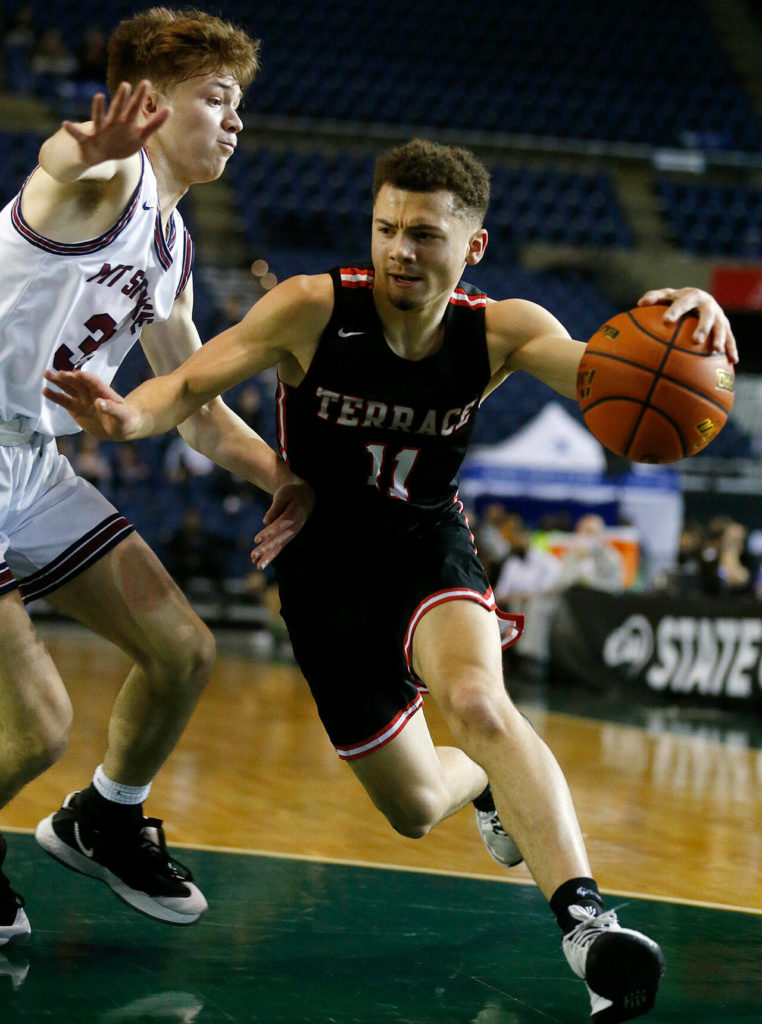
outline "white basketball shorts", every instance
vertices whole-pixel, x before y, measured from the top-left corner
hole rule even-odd
[[[28,443],[14,445],[0,444],[0,596],[19,587],[25,603],[40,598],[73,578],[100,558],[135,529],[96,488],[75,474],[70,462],[59,453],[53,438],[35,434]]]

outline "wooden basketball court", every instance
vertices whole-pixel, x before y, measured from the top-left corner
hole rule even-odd
[[[524,867],[503,871],[488,858],[468,809],[443,824],[423,841],[406,840],[392,831],[328,744],[304,682],[294,665],[258,662],[243,640],[221,638],[216,672],[180,745],[155,783],[146,811],[165,819],[168,841],[179,859],[190,866],[211,907],[199,925],[186,929],[167,927],[122,906],[106,887],[67,871],[42,853],[30,833],[69,791],[87,784],[103,750],[108,709],[128,666],[123,656],[104,642],[65,625],[41,628],[72,695],[76,719],[71,745],[63,759],[0,813],[0,822],[9,842],[8,874],[25,897],[34,933],[28,943],[0,951],[0,1021],[313,1022],[317,1024],[513,1024],[587,1021],[589,1008],[584,987],[567,969],[554,920]],[[516,680],[517,701],[555,752],[570,781],[597,878],[624,921],[653,935],[663,946],[669,968],[656,1008],[646,1020],[702,1023],[759,1021],[762,930],[762,754],[755,730],[724,715],[695,717],[664,708],[598,708],[586,697],[581,716],[577,698]],[[447,741],[444,726],[430,697],[425,710],[436,740]]]

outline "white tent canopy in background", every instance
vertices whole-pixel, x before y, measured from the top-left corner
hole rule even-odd
[[[607,463],[600,444],[585,427],[576,420],[557,402],[549,402],[528,424],[505,440],[494,445],[473,448],[471,456],[485,465],[507,466],[530,465],[535,468],[604,472]],[[482,415],[488,415],[488,405]]]
[[[670,467],[633,464],[631,472],[616,478],[607,476],[605,455],[599,442],[557,402],[550,402],[524,427],[505,441],[472,449],[462,466],[460,489],[461,496],[470,504],[482,499],[501,499],[509,506],[511,497],[524,497],[547,502],[549,509],[567,502],[597,506],[615,503],[620,519],[636,527],[650,577],[673,566],[683,519],[683,502],[677,471]],[[481,415],[488,415],[488,404]]]

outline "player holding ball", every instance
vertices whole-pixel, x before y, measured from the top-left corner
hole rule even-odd
[[[460,280],[465,270],[481,261],[488,243],[483,221],[489,199],[489,173],[469,151],[414,139],[378,159],[373,184],[372,266],[344,265],[324,274],[289,278],[260,299],[241,322],[211,340],[174,372],[145,382],[124,399],[88,373],[49,373],[45,394],[96,436],[128,440],[166,431],[214,396],[273,365],[278,367],[278,422],[282,452],[293,471],[310,482],[318,495],[315,511],[299,536],[273,562],[294,651],[332,742],[395,830],[417,839],[473,801],[479,830],[490,854],[505,866],[515,863],[518,848],[558,922],[568,965],[587,984],[595,1024],[618,1024],[650,1010],[663,970],[663,956],[655,940],[619,924],[614,911],[606,909],[591,869],[567,783],[551,751],[514,706],[505,688],[497,608],[457,495],[457,476],[482,399],[514,372],[522,369],[573,399],[585,344],[571,340],[562,325],[543,307],[517,298],[495,301]],[[695,341],[736,360],[736,347],[727,321],[713,297],[697,289],[652,292],[641,300],[673,320],[695,310],[699,317]],[[454,738],[454,746],[434,747],[422,710],[422,687],[436,699]]]

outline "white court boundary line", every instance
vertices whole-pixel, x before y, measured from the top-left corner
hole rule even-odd
[[[504,884],[537,887],[532,880],[497,876],[470,872],[391,864],[387,863],[273,851],[251,848],[176,842],[172,841],[170,847],[179,849],[296,861],[428,875],[466,879]],[[762,917],[762,908],[752,908],[710,901],[695,900],[609,888],[600,890],[605,895],[620,898],[641,900],[711,910],[733,912]],[[3,825],[2,832],[34,835],[34,829]]]

